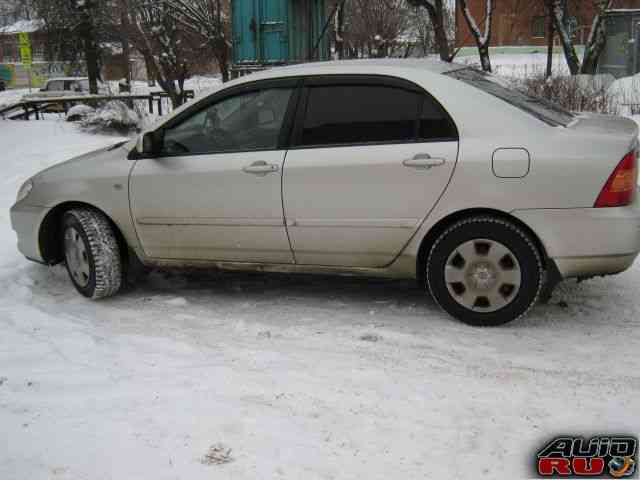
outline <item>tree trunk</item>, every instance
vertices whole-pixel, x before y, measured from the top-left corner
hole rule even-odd
[[[126,76],[126,81],[128,86],[130,87],[131,81],[133,76],[132,73],[130,60],[131,54],[131,46],[126,32],[130,31],[129,30],[128,21],[127,15],[123,12],[121,16],[121,23],[122,27],[121,32],[121,36],[123,64],[124,72]]]
[[[580,72],[580,60],[575,50],[572,40],[565,24],[564,19],[566,8],[566,0],[553,0],[553,9],[552,14],[556,30],[558,33],[563,49],[567,64],[569,68],[571,75],[578,75]]]
[[[553,53],[555,32],[554,25],[552,6],[549,0],[547,0],[547,7],[549,16],[548,21],[548,30],[547,34],[548,38],[547,62],[546,73],[546,78],[550,78],[552,75]]]
[[[585,46],[585,52],[582,66],[581,73],[586,74],[595,74],[597,69],[599,58],[603,51],[606,44],[606,26],[602,14],[605,10],[611,8],[613,1],[609,0],[603,4],[600,4],[600,9],[594,20],[588,40]]]
[[[489,46],[486,44],[478,47],[481,64],[483,71],[488,72],[492,72],[492,68],[490,58]]]
[[[92,26],[87,20],[84,27],[84,35],[85,57],[87,65],[87,70],[89,81],[89,89],[91,94],[98,95],[98,80],[99,76],[98,55],[97,47]]]
[[[336,54],[338,59],[344,59],[344,24],[345,20],[344,9],[344,3],[339,6],[336,15],[336,30],[335,34],[336,40]]]
[[[439,54],[441,60],[447,62],[451,62],[453,58],[450,44],[446,32],[446,27],[444,23],[445,19],[444,11],[445,5],[443,4],[443,0],[435,0],[433,4],[426,0],[423,0],[423,4],[427,10],[434,29],[435,38],[436,44]]]
[[[482,67],[485,72],[490,72],[492,71],[489,48],[490,44],[492,29],[491,30],[492,22],[493,4],[492,0],[486,0],[486,14],[484,20],[484,33],[481,32],[477,22],[476,22],[468,8],[467,0],[460,0],[464,18],[475,40],[478,50]]]
[[[225,43],[221,48],[216,49],[216,60],[218,64],[222,78],[223,84],[230,80],[229,63],[229,50]]]

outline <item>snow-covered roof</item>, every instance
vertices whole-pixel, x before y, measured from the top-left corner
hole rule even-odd
[[[35,32],[39,30],[44,26],[44,21],[37,19],[35,20],[20,20],[10,25],[4,27],[0,27],[0,34],[10,34],[27,33],[31,33]]]

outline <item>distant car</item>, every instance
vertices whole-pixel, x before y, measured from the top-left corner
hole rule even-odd
[[[640,251],[640,201],[636,196],[638,172],[638,126],[629,119],[589,114],[576,115],[511,89],[497,78],[460,64],[380,60],[313,63],[256,73],[229,83],[221,90],[177,110],[162,123],[135,141],[90,153],[37,174],[22,186],[10,215],[23,255],[47,265],[65,262],[71,279],[80,294],[94,299],[115,295],[122,287],[128,262],[136,258],[148,266],[214,266],[219,268],[285,272],[336,273],[416,279],[449,314],[472,325],[492,326],[514,320],[530,310],[544,291],[559,279],[616,274],[629,268]]]
[[[90,88],[89,79],[86,77],[63,77],[59,78],[52,78],[47,80],[45,84],[41,89],[40,92],[55,93],[61,92],[90,93]],[[106,88],[100,81],[98,85],[99,93]]]

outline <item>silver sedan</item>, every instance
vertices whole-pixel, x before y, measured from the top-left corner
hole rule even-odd
[[[81,294],[96,299],[114,295],[122,288],[128,266],[135,261],[148,266],[201,267],[289,272],[352,274],[417,279],[445,311],[471,325],[498,325],[522,316],[561,279],[614,274],[629,269],[640,250],[640,209],[637,197],[638,128],[632,121],[615,117],[572,114],[511,89],[499,79],[459,64],[383,60],[317,63],[272,70],[233,81],[208,97],[178,109],[158,127],[143,134],[138,140],[91,153],[41,172],[25,183],[10,214],[20,250],[28,258],[48,265],[65,262],[72,282]]]

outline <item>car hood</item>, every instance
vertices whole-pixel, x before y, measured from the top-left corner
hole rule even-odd
[[[87,173],[98,169],[103,170],[115,162],[126,162],[126,157],[128,152],[124,147],[127,142],[121,141],[111,146],[92,151],[57,164],[39,172],[32,179],[34,182],[47,181],[62,177],[69,178],[86,175]]]

